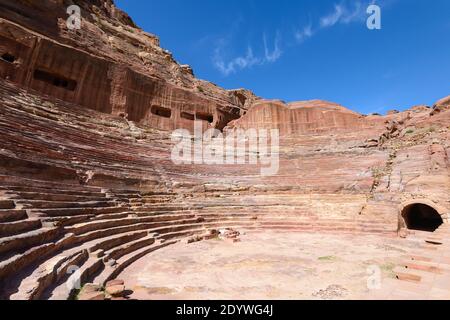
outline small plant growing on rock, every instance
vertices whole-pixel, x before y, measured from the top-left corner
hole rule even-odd
[[[318,260],[321,261],[335,261],[336,259],[336,257],[334,256],[321,256],[323,257],[319,257]]]

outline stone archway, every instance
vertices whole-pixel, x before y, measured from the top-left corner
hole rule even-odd
[[[403,207],[401,214],[407,228],[407,229],[424,231],[433,232],[443,224],[444,222],[443,218],[435,208],[427,204],[419,202],[411,203]]]

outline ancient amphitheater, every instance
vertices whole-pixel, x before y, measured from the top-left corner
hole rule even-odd
[[[245,89],[227,91],[207,82],[196,79],[191,68],[177,63],[169,52],[160,47],[158,38],[139,29],[126,14],[116,8],[111,0],[76,0],[83,13],[82,29],[68,31],[66,9],[72,0],[16,1],[0,0],[0,298],[5,299],[67,299],[77,294],[74,277],[81,277],[81,284],[94,283],[101,285],[112,279],[123,279],[135,298],[264,298],[450,299],[450,251],[449,234],[450,192],[449,167],[450,145],[450,97],[440,100],[433,106],[415,106],[404,112],[393,111],[386,115],[361,115],[336,104],[319,100],[286,104],[280,101],[263,100]],[[174,164],[171,159],[172,131],[179,128],[194,129],[194,120],[201,121],[203,128],[216,128],[228,134],[237,128],[280,129],[279,170],[276,175],[262,176],[258,165],[230,165]],[[382,285],[374,290],[365,288],[368,276],[365,269],[378,264],[382,273]],[[215,230],[222,232],[228,228],[241,233],[241,243],[236,236],[219,242]]]

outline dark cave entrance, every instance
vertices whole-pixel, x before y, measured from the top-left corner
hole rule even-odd
[[[3,55],[2,53],[1,59],[9,63],[14,63],[16,59],[13,55],[8,53],[4,53]]]
[[[415,230],[434,232],[439,226],[443,224],[443,220],[440,214],[433,208],[429,206],[424,204],[416,203],[417,204],[412,204],[405,207],[402,212],[402,216],[405,222],[408,229]]]

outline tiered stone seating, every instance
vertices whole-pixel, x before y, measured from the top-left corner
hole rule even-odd
[[[397,235],[397,219],[379,209],[367,210],[371,203],[366,194],[344,190],[334,194],[335,184],[320,190],[313,189],[313,183],[324,183],[320,180],[313,182],[311,176],[304,176],[302,181],[309,187],[298,186],[298,178],[280,172],[284,184],[279,184],[275,178],[260,178],[259,171],[240,166],[232,167],[225,177],[222,168],[206,166],[174,166],[170,160],[170,133],[146,129],[141,132],[146,138],[136,139],[126,121],[58,101],[49,102],[2,82],[0,86],[0,97],[4,97],[0,111],[0,132],[3,136],[0,147],[0,270],[1,299],[67,299],[73,292],[73,281],[79,276],[82,283],[93,281],[101,283],[116,277],[129,265],[149,253],[190,237],[203,234],[210,229],[233,228],[249,231],[275,230],[297,232],[367,233],[389,236]],[[315,160],[308,159],[307,164],[312,166]],[[326,170],[334,170],[329,163]],[[416,262],[416,270],[422,271]]]

